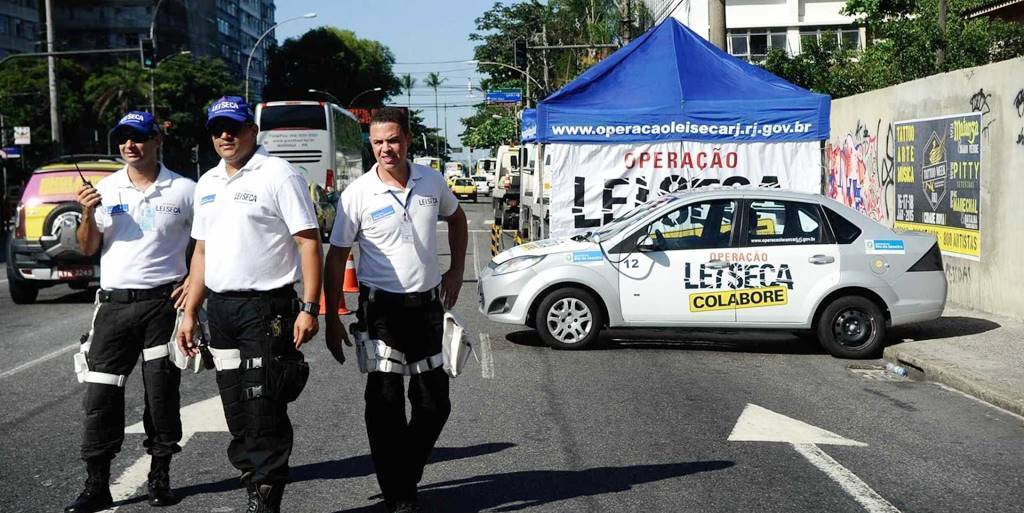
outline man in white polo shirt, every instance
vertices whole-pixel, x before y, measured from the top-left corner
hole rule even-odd
[[[416,512],[416,492],[428,457],[450,413],[449,382],[440,360],[444,310],[455,305],[462,284],[468,237],[466,216],[439,171],[407,161],[410,136],[404,110],[385,108],[376,112],[371,120],[369,137],[377,164],[342,191],[325,266],[325,305],[338,305],[346,260],[354,242],[360,246],[357,274],[360,278],[358,320],[371,339],[382,340],[389,348],[401,352],[410,371],[409,390],[412,417],[406,423],[403,373],[371,371],[367,377],[365,418],[372,458],[388,512]],[[349,341],[335,309],[329,308],[325,317],[327,346],[339,363],[344,360],[342,344]],[[440,275],[436,239],[438,218],[447,221],[451,261],[448,271]]]
[[[286,404],[299,396],[309,372],[299,348],[317,333],[322,257],[318,223],[304,177],[285,160],[271,156],[255,142],[258,131],[251,110],[241,97],[228,96],[215,101],[209,109],[207,127],[221,162],[201,177],[195,192],[196,214],[191,234],[196,241],[188,299],[179,332],[179,343],[186,354],[195,355],[192,337],[200,304],[206,296],[211,336],[211,351],[217,371],[217,381],[232,439],[226,452],[248,490],[249,512],[278,513],[285,484],[290,480],[288,462],[294,441]],[[303,301],[299,302],[293,285],[303,281]]]
[[[148,484],[149,502],[156,507],[177,503],[169,484],[169,466],[172,455],[180,451],[181,434],[179,385],[181,372],[167,358],[176,316],[175,303],[184,289],[178,285],[186,276],[186,252],[189,244],[195,183],[167,169],[156,159],[162,138],[152,115],[147,112],[128,112],[113,130],[125,167],[100,181],[95,187],[85,182],[77,194],[84,213],[76,235],[84,253],[90,255],[101,249],[101,289],[98,294],[87,361],[84,432],[81,457],[87,462],[88,477],[83,493],[64,510],[71,513],[100,511],[112,503],[109,487],[110,462],[123,445],[125,424],[124,385],[141,352],[143,358],[145,447],[152,458]]]

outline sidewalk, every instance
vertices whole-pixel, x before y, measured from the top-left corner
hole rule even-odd
[[[906,366],[911,378],[937,382],[1024,417],[1024,322],[1009,318],[968,309],[947,303],[943,317],[935,321],[893,328],[889,332],[893,344],[885,349],[883,359]]]

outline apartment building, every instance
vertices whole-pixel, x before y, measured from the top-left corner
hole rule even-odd
[[[761,62],[772,48],[782,48],[792,55],[799,54],[810,40],[820,41],[826,37],[836,38],[838,44],[854,48],[863,48],[865,40],[865,30],[855,25],[852,17],[840,14],[846,0],[726,0],[727,52],[750,62]],[[706,39],[709,33],[708,0],[644,0],[645,5],[649,8],[659,22],[670,16],[685,24]]]

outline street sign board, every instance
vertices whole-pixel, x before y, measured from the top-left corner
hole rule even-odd
[[[0,152],[0,158],[7,159],[12,159],[21,158],[21,149],[17,147],[4,147]]]
[[[520,103],[522,100],[522,93],[521,89],[499,89],[488,91],[486,95],[486,103]]]
[[[31,144],[31,136],[30,127],[24,126],[14,126],[14,145],[27,145]]]

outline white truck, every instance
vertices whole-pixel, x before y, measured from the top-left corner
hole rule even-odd
[[[503,145],[498,148],[496,153],[497,171],[492,197],[493,216],[495,224],[512,233],[519,229],[520,201],[520,170],[524,148],[518,145]]]

